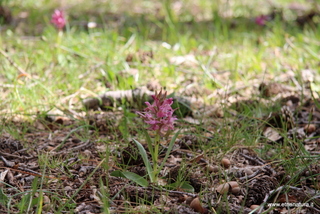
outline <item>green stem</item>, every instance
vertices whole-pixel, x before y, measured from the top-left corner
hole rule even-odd
[[[63,31],[59,30],[56,38],[56,42],[54,48],[53,62],[58,63],[58,57],[61,51],[60,48],[63,35]]]
[[[158,161],[159,149],[160,139],[160,135],[157,133],[156,137],[155,135],[154,148],[153,153],[151,153],[153,161],[153,178],[155,182],[157,179],[158,173],[159,175],[158,168]]]

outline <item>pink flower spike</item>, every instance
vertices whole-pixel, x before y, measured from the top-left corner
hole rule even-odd
[[[172,109],[171,105],[173,104],[173,100],[172,98],[166,99],[166,96],[167,92],[163,93],[162,93],[162,89],[160,92],[155,94],[151,96],[154,101],[153,105],[146,101],[147,108],[145,108],[143,112],[137,112],[138,115],[143,118],[145,123],[149,125],[150,125],[149,130],[153,130],[158,131],[162,135],[166,134],[169,130],[174,130],[174,121],[178,119],[173,115],[175,109]]]
[[[261,26],[264,26],[267,22],[268,20],[269,22],[269,17],[265,15],[261,15],[255,18],[255,23]]]
[[[55,26],[58,30],[62,30],[66,24],[66,20],[64,14],[61,10],[56,9],[52,15],[51,23],[55,25]]]

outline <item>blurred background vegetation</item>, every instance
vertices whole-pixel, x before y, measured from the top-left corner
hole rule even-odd
[[[69,105],[77,103],[82,99],[109,90],[128,89],[148,84],[152,79],[171,90],[181,90],[192,82],[209,90],[219,89],[238,82],[244,85],[252,85],[251,80],[260,77],[272,79],[287,71],[293,71],[297,77],[301,76],[301,70],[308,69],[319,70],[319,40],[320,36],[319,19],[319,1],[305,0],[296,1],[288,0],[275,1],[267,0],[248,1],[228,0],[166,0],[162,1],[150,0],[120,0],[116,1],[106,0],[90,1],[82,0],[54,1],[44,0],[34,1],[6,0],[1,2],[0,16],[2,21],[0,44],[7,57],[1,57],[0,78],[3,102],[0,108],[27,111],[34,108],[41,109],[58,104]],[[50,22],[51,15],[55,9],[63,9],[67,18],[67,24],[62,37]],[[16,66],[12,66],[12,61],[31,76],[22,78]],[[256,24],[256,17],[265,16],[268,20],[265,25]],[[214,102],[214,96],[206,96],[208,102]]]

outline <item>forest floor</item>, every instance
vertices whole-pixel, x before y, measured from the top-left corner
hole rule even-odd
[[[180,1],[160,3],[156,1],[122,1],[133,10],[127,11],[122,4],[113,4],[101,1],[86,6],[86,1],[71,1],[66,4],[54,2],[36,5],[26,1],[22,4],[14,0],[1,7],[4,25],[1,29],[1,56],[0,88],[1,92],[0,115],[0,213],[7,213],[320,213],[320,144],[319,53],[320,49],[319,6],[315,1],[301,4],[284,1],[275,6],[265,2],[251,3],[232,1],[221,1],[216,5],[207,1]],[[173,132],[166,138],[160,138],[159,161],[154,163],[147,146],[146,132],[154,139],[155,133],[146,130],[146,126],[136,112],[144,109],[152,94],[162,89],[168,91],[168,97],[173,97],[176,119]],[[133,140],[139,141],[145,149],[151,164],[163,165],[156,182],[151,182],[141,152]],[[50,23],[50,16],[55,8],[63,9],[68,18],[66,28],[59,32]],[[265,24],[258,23],[256,17],[266,16]],[[173,138],[173,147],[170,151],[170,142]]]

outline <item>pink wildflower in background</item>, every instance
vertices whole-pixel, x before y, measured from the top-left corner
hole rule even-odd
[[[144,120],[144,122],[150,125],[149,129],[158,131],[160,134],[164,134],[164,132],[168,132],[170,130],[174,130],[174,121],[178,119],[173,115],[174,109],[170,106],[174,103],[172,98],[166,99],[167,92],[166,91],[163,95],[162,93],[162,89],[158,94],[152,95],[154,102],[152,105],[148,102],[145,103],[148,107],[144,109],[144,112],[137,112]]]
[[[261,15],[255,18],[255,23],[261,26],[263,26],[269,21],[269,17],[266,15]]]
[[[66,23],[66,20],[64,14],[61,10],[56,9],[52,15],[51,23],[55,25],[55,26],[58,30],[62,30],[64,27]]]

